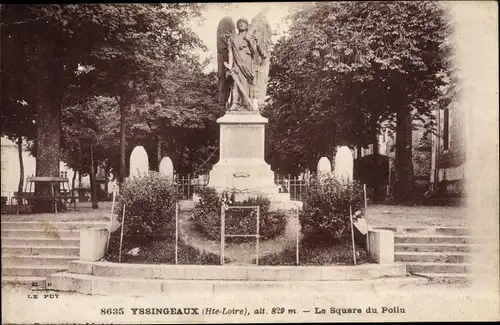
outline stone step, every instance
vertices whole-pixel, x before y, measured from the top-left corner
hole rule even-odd
[[[467,263],[445,263],[423,262],[406,262],[406,267],[408,272],[419,273],[417,274],[424,273],[471,273],[472,265]]]
[[[396,252],[395,255],[395,262],[431,262],[454,263],[459,263],[466,262],[470,260],[470,254],[464,253],[435,252]]]
[[[61,265],[69,263],[70,261],[77,260],[79,256],[50,255],[41,255],[37,256],[27,255],[12,255],[2,254],[1,260],[3,265],[28,265],[30,266],[41,265],[45,266],[50,265]]]
[[[473,248],[473,244],[448,244],[432,243],[428,244],[424,243],[399,243],[394,245],[395,252],[470,252]]]
[[[80,242],[79,238],[61,238],[63,237],[57,239],[53,238],[9,238],[1,237],[2,246],[17,246],[36,247],[61,246],[68,247],[72,247],[79,246],[79,242]]]
[[[32,256],[45,255],[58,255],[73,256],[78,258],[79,254],[79,246],[73,246],[75,247],[70,246],[64,247],[66,246],[59,246],[54,246],[39,247],[17,246],[2,246],[2,254],[19,255],[28,255]]]
[[[5,230],[25,230],[29,229],[38,230],[50,229],[67,230],[77,230],[82,228],[93,227],[98,227],[98,228],[107,226],[107,222],[87,222],[69,221],[63,222],[55,221],[2,221],[1,224],[2,231]]]
[[[464,273],[420,273],[417,275],[424,276],[430,279],[434,282],[450,282],[467,283],[474,277],[470,274]]]
[[[74,238],[79,239],[80,233],[79,229],[71,230],[60,230],[56,229],[46,230],[41,230],[29,229],[25,230],[11,229],[7,230],[1,229],[1,236],[4,238],[42,238],[40,239],[48,238],[52,238],[56,239],[63,238]]]
[[[395,234],[394,239],[395,244],[398,243],[414,243],[435,244],[433,243],[442,244],[446,243],[451,244],[465,244],[473,242],[472,237],[468,236],[459,236],[437,235],[409,235]]]
[[[106,277],[118,277],[152,279],[179,280],[265,280],[273,281],[326,280],[356,280],[371,279],[386,276],[406,276],[406,268],[404,264],[393,264],[389,265],[367,264],[355,266],[321,266],[317,267],[303,266],[242,266],[230,265],[226,266],[214,265],[163,265],[141,264],[124,264],[105,262],[72,261],[68,265],[68,272],[76,274],[85,274]]]
[[[466,235],[470,235],[472,229],[468,227],[405,227],[383,226],[377,226],[373,229],[381,229],[394,231],[397,234],[423,234],[446,235],[452,235],[457,236]]]
[[[34,265],[30,266],[22,265],[2,265],[2,276],[7,276],[30,277],[44,277],[50,274],[67,270],[67,265]]]
[[[47,289],[62,291],[74,291],[86,294],[99,295],[146,296],[155,294],[172,295],[191,293],[206,295],[213,295],[231,293],[235,294],[244,290],[251,290],[258,294],[266,290],[275,290],[316,294],[320,292],[326,293],[348,291],[353,292],[380,290],[397,290],[402,287],[427,283],[428,279],[421,277],[408,277],[380,278],[371,280],[337,281],[264,281],[214,280],[176,280],[146,279],[119,277],[102,277],[84,274],[74,274],[66,272],[56,273],[47,276]]]
[[[33,289],[37,288],[41,290],[45,289],[46,285],[46,277],[34,277],[12,276],[3,276],[2,274],[2,284],[21,285],[29,287]]]

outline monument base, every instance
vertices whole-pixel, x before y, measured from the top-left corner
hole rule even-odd
[[[210,178],[208,186],[213,187],[220,191],[228,190],[234,192],[236,201],[242,201],[247,198],[263,195],[271,200],[272,206],[281,207],[287,206],[284,202],[291,202],[289,193],[280,193],[274,181],[274,173],[264,159],[265,127],[267,119],[255,112],[225,112],[227,113],[216,121],[220,126],[220,140],[219,161],[213,167],[210,173]],[[296,208],[297,203],[293,203],[290,208]]]

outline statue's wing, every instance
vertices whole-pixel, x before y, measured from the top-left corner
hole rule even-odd
[[[235,33],[235,23],[231,17],[224,17],[219,23],[217,30],[217,61],[218,69],[219,91],[219,101],[221,105],[225,105],[229,96],[230,92],[230,81],[226,75],[226,69],[223,62],[228,62],[229,60],[228,38],[234,37]]]
[[[248,34],[252,36],[256,42],[259,48],[260,52],[259,54],[265,58],[269,56],[269,53],[271,49],[271,43],[272,31],[270,27],[270,24],[266,16],[266,10],[262,10],[258,15],[253,18],[248,30]]]
[[[258,15],[253,18],[250,26],[249,27],[248,34],[255,40],[258,54],[256,57],[256,65],[259,72],[258,91],[258,104],[262,105],[265,101],[269,70],[270,59],[272,30],[271,29],[270,24],[266,16],[267,10],[263,10]]]

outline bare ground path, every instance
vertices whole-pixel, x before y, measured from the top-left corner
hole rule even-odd
[[[367,206],[367,220],[370,226],[375,227],[385,226],[402,227],[468,227],[467,209],[463,207],[437,206],[409,206],[372,204]],[[180,220],[181,232],[185,241],[189,244],[199,249],[214,253],[220,253],[220,242],[208,239],[194,229],[193,223],[189,220],[192,215],[189,208],[182,212]],[[297,222],[296,217],[289,217],[286,229],[282,235],[270,240],[264,241],[260,243],[260,256],[281,251],[289,247],[295,247],[296,240]],[[255,257],[255,244],[251,243],[225,245],[225,256],[233,261],[241,263],[251,263]],[[186,206],[191,204],[191,202],[184,202]]]
[[[208,239],[194,229],[194,224],[191,219],[192,212],[181,212],[179,222],[181,235],[186,243],[200,250],[209,252],[219,254],[221,250],[220,241],[217,241]],[[286,227],[282,235],[264,241],[260,241],[259,246],[259,256],[261,257],[268,254],[280,252],[289,247],[295,247],[296,241],[298,223],[295,216],[288,216]],[[236,263],[251,264],[256,256],[256,251],[255,240],[251,243],[233,243],[225,245],[224,257]]]
[[[1,214],[1,221],[10,221],[14,222],[19,221],[95,221],[109,221],[112,202],[98,202],[98,209],[92,209],[91,203],[85,202],[83,203],[77,203],[77,210],[69,209],[66,211],[57,213],[57,215],[54,213],[30,214]]]
[[[424,226],[433,227],[465,227],[469,226],[468,217],[468,209],[464,207],[442,206],[411,206],[389,205],[376,205],[375,204],[367,206],[367,221],[372,226],[389,226],[420,227]]]

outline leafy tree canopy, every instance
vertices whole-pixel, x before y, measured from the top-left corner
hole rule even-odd
[[[416,118],[429,115],[440,94],[440,87],[447,82],[442,73],[450,68],[442,45],[450,31],[441,4],[434,2],[341,2],[323,3],[307,4],[290,15],[291,25],[288,34],[279,39],[272,53],[269,89],[269,99],[265,114],[269,117],[271,133],[269,157],[285,170],[300,165],[314,168],[319,157],[332,154],[332,149],[340,144],[365,146],[373,142],[381,121],[391,120],[402,110],[413,112]]]

